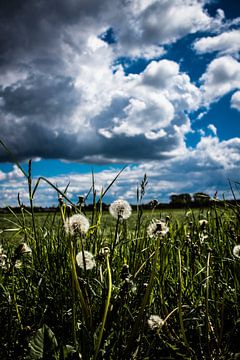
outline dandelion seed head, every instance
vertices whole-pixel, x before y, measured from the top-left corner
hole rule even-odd
[[[147,233],[150,238],[155,238],[159,236],[163,237],[164,236],[169,232],[169,229],[164,220],[153,219],[151,223],[149,225],[147,229]]]
[[[22,267],[22,261],[19,259],[17,259],[14,265],[14,267],[18,269]]]
[[[205,227],[208,223],[209,222],[205,219],[201,219],[200,221],[199,219],[199,223],[200,227]]]
[[[0,245],[0,254],[1,256],[4,252],[2,245]]]
[[[84,270],[86,265],[86,270],[91,270],[96,265],[95,260],[93,254],[87,251],[80,251],[76,256],[76,260],[77,264],[80,268]],[[85,262],[85,267],[84,264],[84,260]]]
[[[0,267],[2,268],[6,268],[7,260],[7,256],[5,254],[1,253],[0,256]]]
[[[109,211],[112,216],[117,219],[121,218],[123,219],[127,219],[131,216],[132,210],[131,206],[130,205],[127,201],[120,199],[118,199],[111,204],[109,208]]]
[[[90,225],[88,220],[84,215],[80,214],[75,214],[67,219],[64,224],[65,230],[67,234],[71,234],[73,236],[78,234],[83,235],[85,235],[89,229],[89,227]]]
[[[199,236],[200,242],[202,243],[207,240],[209,236],[207,235],[209,234],[204,233],[200,233]]]
[[[152,330],[160,330],[163,326],[165,324],[164,320],[157,315],[151,315],[149,319],[147,320],[149,328]]]
[[[105,257],[106,256],[110,254],[110,250],[109,247],[105,247],[100,250],[101,255]]]
[[[32,252],[31,248],[25,243],[20,243],[15,250],[15,254],[16,258],[20,258],[23,255],[28,253],[29,254],[33,253]]]
[[[238,258],[240,258],[240,245],[235,245],[233,249],[233,255]]]

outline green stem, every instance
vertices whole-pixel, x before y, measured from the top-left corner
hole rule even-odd
[[[158,236],[157,241],[156,248],[153,260],[152,270],[151,271],[149,283],[146,289],[146,291],[143,298],[140,309],[131,334],[125,351],[126,356],[131,354],[133,349],[134,343],[137,337],[138,333],[141,328],[141,324],[144,312],[145,309],[147,305],[153,288],[156,270],[156,268],[159,256],[160,240],[162,239]]]
[[[191,353],[189,344],[187,340],[185,331],[183,322],[182,307],[182,282],[183,284],[182,273],[181,257],[181,253],[179,248],[178,250],[179,268],[179,304],[178,309],[179,307],[179,317],[181,332],[183,337],[184,343],[189,352],[190,353]]]
[[[15,289],[15,281],[14,266],[13,267],[12,279],[13,281],[13,297],[16,311],[17,315],[17,318],[20,325],[20,328],[23,329],[22,320],[21,322],[21,317],[19,309],[17,302],[17,299]]]
[[[78,294],[80,301],[81,306],[83,313],[84,318],[87,326],[90,328],[92,324],[91,321],[91,316],[88,308],[84,299],[84,297],[81,289],[79,283],[77,275],[75,259],[74,250],[72,242],[70,240],[70,248],[71,258],[72,272],[73,280],[75,284],[76,290]]]
[[[206,336],[208,351],[210,355],[209,340],[209,283],[210,265],[210,257],[211,255],[209,251],[207,260],[206,277]]]
[[[102,339],[104,329],[106,321],[109,308],[110,304],[111,295],[112,291],[112,278],[110,265],[109,258],[109,254],[106,255],[106,259],[108,278],[108,292],[105,306],[104,313],[100,330],[99,334],[95,348],[94,360],[96,360],[98,355]]]

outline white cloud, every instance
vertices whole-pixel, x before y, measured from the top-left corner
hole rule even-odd
[[[201,30],[203,31],[208,30],[215,24],[220,24],[223,19],[218,16],[214,19],[209,16],[203,8],[205,1],[174,0],[170,1],[139,1],[129,2],[127,6],[122,7],[123,17],[121,13],[115,14],[114,21],[115,24],[123,24],[115,29],[119,40],[118,51],[132,57],[139,56],[143,49],[148,47],[150,44],[159,45],[169,44],[186,35]],[[121,21],[119,17],[121,15]]]
[[[223,55],[228,54],[232,54],[238,56],[240,49],[240,30],[234,30],[226,32],[225,32],[219,35],[210,37],[204,37],[194,42],[194,49],[199,53],[218,52]]]
[[[209,104],[214,101],[217,101],[218,99],[231,91],[240,87],[240,63],[231,56],[224,56],[213,60],[208,66],[206,72],[202,75],[201,79],[202,83],[201,90],[202,90],[205,104]]]
[[[209,124],[208,127],[208,129],[210,129],[214,135],[217,135],[217,129],[213,124]]]
[[[175,157],[166,161],[150,161],[137,165],[127,167],[110,189],[103,201],[108,203],[119,197],[123,197],[133,203],[136,203],[136,189],[146,172],[149,182],[146,192],[145,202],[156,197],[159,201],[168,201],[170,193],[174,193],[203,191],[213,195],[216,190],[220,193],[224,192],[226,197],[231,196],[228,184],[228,178],[235,180],[236,172],[239,168],[240,164],[240,138],[235,138],[221,142],[217,136],[203,136],[197,145],[195,149],[188,149],[184,153],[175,155]],[[60,174],[57,176],[47,177],[50,181],[58,186],[60,190],[64,190],[69,181],[68,196],[73,202],[77,202],[77,194],[81,194],[86,195],[91,187],[92,179],[91,171],[81,174]],[[8,205],[17,205],[17,196],[19,191],[22,201],[28,205],[27,179],[19,178],[6,175],[8,182],[1,181],[0,186],[0,198],[1,206]],[[34,201],[36,205],[46,205],[57,204],[57,193],[47,183],[41,182],[36,193]],[[103,187],[104,190],[117,174],[119,170],[113,167],[95,173],[95,184],[99,196]]]
[[[231,100],[231,107],[239,111],[240,111],[240,91],[237,91],[232,95]]]

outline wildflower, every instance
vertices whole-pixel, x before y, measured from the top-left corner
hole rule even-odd
[[[110,205],[109,210],[110,214],[115,218],[117,219],[121,218],[123,219],[127,219],[131,216],[132,210],[131,206],[130,205],[127,201],[120,199],[115,201]]]
[[[15,250],[15,255],[16,259],[20,258],[23,254],[27,254],[25,253],[31,254],[32,252],[31,248],[25,243],[20,243]]]
[[[78,266],[82,269],[91,270],[96,264],[94,258],[94,257],[91,252],[85,251],[80,251],[76,256],[76,261]]]
[[[240,245],[235,245],[233,249],[233,255],[238,258],[240,258]]]
[[[81,235],[85,235],[89,229],[89,222],[87,218],[84,215],[80,214],[75,214],[67,219],[64,224],[65,230],[67,234],[75,235],[79,234]]]
[[[165,221],[163,220],[153,219],[151,223],[149,225],[147,229],[147,233],[150,238],[155,238],[159,236],[164,236],[169,232],[169,228],[167,226]]]
[[[147,320],[149,328],[152,330],[161,330],[161,329],[165,323],[164,320],[157,315],[151,315],[149,319]]]

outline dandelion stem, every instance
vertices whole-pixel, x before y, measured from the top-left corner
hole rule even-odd
[[[181,332],[183,337],[184,343],[190,354],[190,347],[186,337],[186,335],[183,322],[182,309],[182,285],[183,281],[182,276],[182,270],[181,257],[181,253],[179,248],[178,250],[179,268],[179,317]]]
[[[107,254],[106,257],[106,261],[108,277],[108,291],[107,298],[104,311],[102,322],[99,334],[95,348],[94,360],[96,360],[98,355],[102,339],[104,329],[106,321],[109,308],[110,304],[111,295],[112,291],[112,280],[111,269],[109,259],[109,254]]]
[[[81,306],[87,327],[91,327],[91,316],[88,308],[84,299],[84,297],[81,289],[79,283],[77,275],[76,266],[75,261],[74,250],[72,242],[70,242],[71,261],[72,269],[72,274],[77,292],[79,296]]]
[[[208,349],[209,354],[210,354],[209,343],[209,303],[208,305],[209,299],[209,283],[210,265],[210,259],[211,255],[209,251],[207,259],[206,277],[206,338]]]
[[[126,348],[125,353],[126,356],[131,354],[133,349],[134,343],[139,331],[145,309],[147,305],[153,288],[155,275],[156,271],[156,268],[159,256],[160,240],[161,240],[160,236],[158,236],[157,241],[156,248],[153,260],[152,270],[151,271],[149,283],[146,289],[146,291],[142,300],[141,306],[131,334]]]

